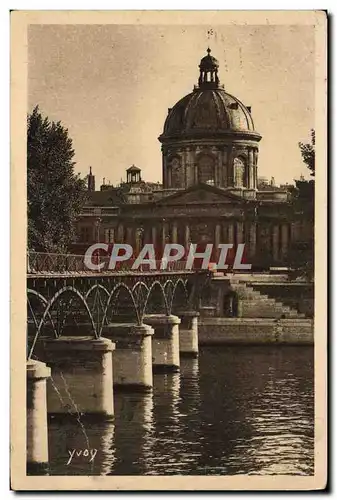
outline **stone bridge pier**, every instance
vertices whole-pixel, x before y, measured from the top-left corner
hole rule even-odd
[[[139,325],[135,323],[111,323],[103,328],[103,332],[104,336],[112,341],[116,346],[113,357],[113,381],[114,387],[144,392],[152,390],[153,385],[152,370],[152,344],[153,328],[146,324]]]
[[[46,381],[50,376],[51,369],[47,367],[45,363],[33,360],[28,360],[26,365],[27,375],[27,469],[27,473],[35,475],[39,475],[44,473],[48,467],[48,438],[47,415],[47,406]]]
[[[114,413],[113,394],[113,359],[112,354],[116,345],[107,338],[79,337],[62,337],[42,340],[37,351],[40,358],[51,367],[51,375],[47,382],[47,409],[49,414],[68,414],[78,418],[84,415],[92,415],[107,418],[113,417]]]
[[[149,314],[144,316],[144,321],[153,328],[154,334],[152,344],[152,367],[154,372],[179,371],[180,365],[179,340],[179,325],[181,321],[180,318],[174,315],[160,314]]]
[[[187,310],[185,311],[181,311],[177,313],[181,320],[179,331],[179,349],[181,357],[198,357],[199,348],[198,347],[198,322],[199,312],[191,310]]]

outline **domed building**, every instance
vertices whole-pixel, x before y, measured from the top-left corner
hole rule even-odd
[[[258,155],[261,136],[255,129],[251,107],[243,103],[224,88],[219,79],[219,63],[208,48],[207,55],[200,60],[198,83],[191,92],[177,102],[168,112],[159,140],[162,148],[162,184],[146,183],[142,178],[140,169],[134,165],[127,170],[127,179],[119,187],[101,186],[101,191],[89,191],[89,201],[79,220],[79,236],[78,248],[87,248],[88,243],[100,241],[108,243],[130,243],[137,253],[145,243],[154,243],[159,249],[169,242],[182,244],[187,248],[190,244],[221,243],[245,244],[247,262],[252,264],[252,269],[265,269],[271,266],[287,266],[290,244],[309,237],[302,234],[306,226],[295,220],[293,210],[288,200],[289,193],[286,188],[278,188],[274,182],[258,187]],[[91,179],[90,186],[95,184]]]
[[[255,129],[250,107],[245,105],[238,99],[225,91],[224,86],[220,84],[218,74],[219,62],[209,53],[199,62],[200,73],[198,84],[191,93],[184,97],[168,110],[163,132],[159,139],[162,144],[163,164],[163,183],[164,189],[187,188],[199,183],[205,183],[227,189],[237,194],[241,194],[244,189],[246,197],[254,197],[257,186],[257,172],[258,146],[261,136]]]

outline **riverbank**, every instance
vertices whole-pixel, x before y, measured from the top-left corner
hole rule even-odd
[[[244,318],[232,318],[204,317],[199,319],[199,345],[243,344],[291,344],[295,345],[300,344],[304,344],[309,345],[314,343],[314,327],[313,320],[308,318],[294,319]]]

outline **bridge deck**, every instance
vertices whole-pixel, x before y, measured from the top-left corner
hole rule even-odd
[[[27,273],[27,278],[41,279],[54,278],[79,277],[83,278],[88,277],[93,278],[114,277],[129,276],[134,278],[138,276],[140,277],[149,276],[161,276],[184,275],[188,275],[195,274],[197,270],[176,270],[172,271],[168,270],[167,271],[161,270],[163,271],[143,271],[139,272],[131,271],[101,272],[96,273],[90,272],[64,272],[60,273],[56,272],[49,272]],[[206,269],[201,271],[202,272],[207,273]]]

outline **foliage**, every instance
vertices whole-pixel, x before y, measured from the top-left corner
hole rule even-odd
[[[62,126],[60,122],[49,121],[48,117],[43,118],[37,105],[27,119],[27,179],[28,221],[28,248],[36,251],[57,252],[64,252],[75,237],[75,220],[86,199],[86,189],[85,180],[81,179],[78,174],[74,174],[74,151],[72,147],[72,141],[68,134],[68,130]]]
[[[307,143],[307,144],[300,142],[298,143],[301,153],[303,161],[311,172],[310,175],[314,177],[315,175],[315,132],[312,128],[311,131],[311,143]]]
[[[294,222],[301,231],[301,237],[292,243],[289,254],[289,262],[294,271],[292,277],[302,277],[308,279],[313,279],[314,273],[314,213],[315,191],[315,184],[314,179],[307,181],[302,178],[295,181],[295,187],[292,192],[292,199],[293,211],[295,218]],[[311,172],[310,176],[315,177],[315,132],[311,129],[311,143],[307,144],[299,143],[303,161]]]

